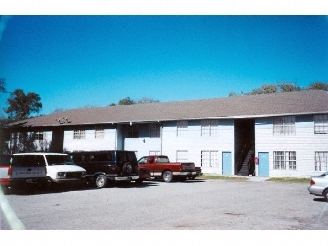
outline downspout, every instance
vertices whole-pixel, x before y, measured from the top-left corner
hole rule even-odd
[[[162,156],[162,128],[163,128],[162,124],[160,124],[160,153]]]
[[[115,125],[115,150],[117,150],[117,141],[118,143],[117,138],[118,134],[117,133],[117,125]]]

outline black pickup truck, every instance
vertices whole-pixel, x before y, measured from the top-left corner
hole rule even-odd
[[[71,157],[76,165],[83,167],[86,171],[86,177],[88,182],[96,185],[97,188],[104,188],[107,184],[108,180],[115,181],[141,181],[139,178],[139,173],[137,159],[135,153],[131,151],[107,150],[109,151],[84,151],[74,152],[68,153]]]

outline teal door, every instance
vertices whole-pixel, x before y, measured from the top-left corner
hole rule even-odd
[[[231,152],[222,152],[222,174],[231,175],[232,175],[232,157]]]
[[[268,177],[269,175],[269,153],[267,152],[259,152],[258,155],[259,160],[258,163],[258,176],[263,176]]]

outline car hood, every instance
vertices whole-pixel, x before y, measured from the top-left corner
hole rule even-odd
[[[50,166],[48,167],[52,167],[61,172],[83,172],[87,171],[83,168],[79,166],[75,165],[52,165],[54,166]]]

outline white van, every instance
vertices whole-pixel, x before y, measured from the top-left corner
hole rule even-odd
[[[13,154],[13,162],[11,166],[10,177],[11,183],[36,183],[41,185],[46,184],[56,183],[75,182],[85,182],[86,169],[76,165],[67,154],[49,153],[22,153],[20,154]]]

